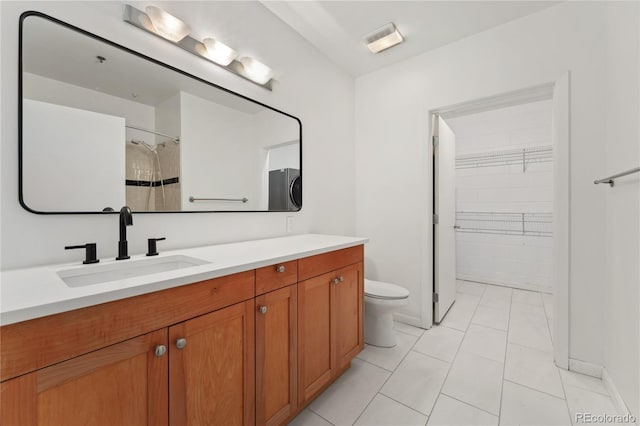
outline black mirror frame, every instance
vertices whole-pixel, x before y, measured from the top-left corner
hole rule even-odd
[[[299,152],[300,176],[301,180],[303,167],[302,160],[302,123],[299,118],[221,86],[201,78],[175,67],[150,57],[70,24],[38,11],[25,11],[20,15],[19,22],[18,95],[18,161],[19,203],[26,210],[34,214],[47,215],[86,214],[118,214],[118,212],[92,211],[40,211],[32,209],[25,203],[23,191],[23,26],[25,19],[31,16],[42,18],[60,25],[66,28],[97,40],[151,62],[210,86],[241,98],[296,120],[299,126],[299,141],[300,145]],[[302,208],[302,195],[300,205],[297,210],[209,210],[165,211],[157,212],[147,211],[133,212],[137,214],[216,213],[292,213],[299,212]]]

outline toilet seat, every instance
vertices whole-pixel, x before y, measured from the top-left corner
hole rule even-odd
[[[364,296],[376,299],[391,300],[398,300],[407,299],[409,296],[409,291],[405,288],[394,284],[364,279]]]

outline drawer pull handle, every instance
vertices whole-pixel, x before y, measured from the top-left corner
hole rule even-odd
[[[183,349],[186,345],[187,342],[185,338],[181,338],[176,340],[176,345],[177,349]]]
[[[159,345],[155,347],[155,356],[157,357],[161,357],[166,353],[167,349],[165,345]]]
[[[258,310],[259,310],[260,313],[264,315],[265,314],[266,314],[268,310],[267,306],[263,306],[265,305],[261,306],[260,306]]]
[[[284,265],[278,265],[276,271],[277,269],[277,272],[281,273],[285,272],[286,269]]]

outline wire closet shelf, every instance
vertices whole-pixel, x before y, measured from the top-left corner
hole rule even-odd
[[[480,212],[458,211],[456,214],[456,232],[465,233],[503,235],[544,237],[552,237],[553,218],[551,213],[547,212],[523,213],[507,212]]]
[[[551,145],[541,146],[517,149],[460,155],[456,157],[456,169],[476,168],[515,165],[522,165],[522,172],[526,171],[526,165],[534,163],[550,162],[553,158],[553,151]]]

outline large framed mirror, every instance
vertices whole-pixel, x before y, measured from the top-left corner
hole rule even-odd
[[[39,12],[26,12],[20,17],[19,130],[20,204],[30,212],[47,214],[100,213],[116,211],[126,204],[135,212],[298,211],[302,205],[302,125],[298,118],[226,89]]]

